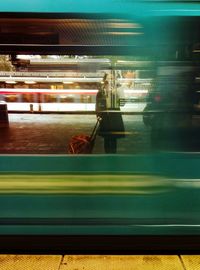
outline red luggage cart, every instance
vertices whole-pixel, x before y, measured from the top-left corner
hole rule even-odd
[[[91,154],[93,150],[94,145],[98,129],[100,124],[101,118],[99,117],[98,116],[97,121],[90,136],[82,134],[73,136],[68,146],[68,153],[71,154]]]

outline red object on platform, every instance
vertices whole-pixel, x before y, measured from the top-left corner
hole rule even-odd
[[[79,134],[81,135],[76,135],[72,137],[68,146],[68,153],[71,154],[91,154],[93,149],[97,133],[101,119],[99,116],[97,119],[97,121],[90,136],[89,135]]]
[[[90,136],[86,135],[84,135],[80,134],[80,135],[73,136],[69,144],[68,151],[69,154],[88,154],[92,153],[92,151],[94,144],[94,140],[91,140]]]

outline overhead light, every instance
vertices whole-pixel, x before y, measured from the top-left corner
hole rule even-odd
[[[10,84],[16,84],[16,81],[12,80],[8,80],[10,81],[5,81],[5,83]]]
[[[63,81],[63,84],[72,84],[74,82],[70,81]]]
[[[39,55],[17,55],[17,59],[22,59],[29,60],[33,58],[36,59],[41,59],[41,56]]]
[[[35,84],[37,82],[33,81],[29,80],[31,81],[24,81],[25,84]]]

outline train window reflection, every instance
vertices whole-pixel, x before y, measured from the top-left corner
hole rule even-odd
[[[199,125],[200,97],[199,83],[200,73],[198,66],[191,61],[121,61],[117,60],[110,69],[103,69],[92,71],[75,71],[50,73],[45,71],[35,72],[7,72],[0,74],[0,102],[6,102],[10,121],[10,130],[17,127],[16,123],[20,121],[25,131],[32,128],[32,122],[40,128],[38,123],[44,120],[44,129],[48,121],[48,129],[53,128],[51,132],[44,133],[41,137],[42,142],[49,133],[58,138],[57,148],[37,148],[40,153],[68,153],[68,146],[75,135],[84,135],[86,139],[91,135],[98,117],[102,118],[90,153],[97,154],[126,154],[149,153],[156,151],[199,151],[200,145],[198,138],[200,131]],[[0,153],[6,153],[6,142],[1,141]],[[30,124],[19,117],[21,112],[26,113],[26,117],[30,120]],[[19,153],[33,151],[22,147],[18,145]],[[11,77],[15,84],[6,83],[6,77]],[[34,84],[25,83],[29,75]],[[21,138],[16,138],[16,144],[20,144]],[[88,154],[88,152],[83,150],[82,154]],[[78,137],[81,141],[84,137]],[[63,133],[63,125],[65,130]]]

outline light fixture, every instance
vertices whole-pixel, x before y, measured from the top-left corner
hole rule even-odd
[[[63,84],[72,84],[74,82],[70,81],[63,81]]]
[[[25,84],[35,84],[37,82],[33,81],[29,80],[31,81],[24,81]]]
[[[10,84],[16,84],[16,81],[12,80],[7,80],[9,81],[5,81],[5,83]]]

